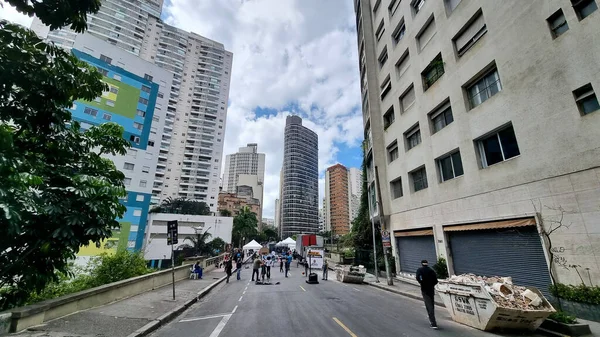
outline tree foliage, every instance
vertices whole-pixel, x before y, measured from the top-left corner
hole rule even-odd
[[[112,236],[112,230],[121,227],[116,219],[123,216],[126,209],[119,201],[119,197],[125,196],[124,176],[109,159],[102,157],[108,155],[124,155],[130,144],[122,138],[123,128],[111,122],[83,131],[67,109],[73,106],[74,100],[81,99],[90,101],[101,95],[107,86],[100,81],[101,74],[72,55],[52,45],[46,44],[30,31],[0,20],[0,180],[0,288],[9,287],[25,296],[32,290],[41,290],[48,282],[57,280],[59,272],[67,272],[68,261],[75,258],[80,246],[93,242],[97,244]]]
[[[207,230],[206,232],[197,234],[196,236],[191,236],[185,237],[184,242],[189,241],[191,244],[185,243],[179,247],[185,247],[194,248],[198,256],[208,255],[212,255],[211,247],[208,244],[208,239],[212,236]]]
[[[201,215],[210,215],[212,214],[208,205],[204,201],[189,200],[185,198],[181,198],[173,199],[169,196],[167,199],[163,200],[161,204],[151,209],[149,213],[163,213],[178,214]]]
[[[245,207],[240,210],[239,214],[235,216],[233,220],[232,243],[238,244],[238,247],[242,247],[246,242],[250,241],[258,235],[258,222],[256,214],[247,207]]]
[[[231,217],[232,215],[231,211],[227,209],[221,209],[219,212],[220,215],[223,216],[227,217]]]
[[[77,32],[82,32],[87,29],[87,13],[95,13],[100,9],[101,1],[99,0],[6,0],[11,5],[15,7],[18,11],[31,17],[35,15],[52,30],[68,26],[73,30]]]

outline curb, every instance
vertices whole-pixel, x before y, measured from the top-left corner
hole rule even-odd
[[[190,307],[208,294],[212,290],[218,285],[224,281],[228,277],[223,275],[223,277],[212,283],[205,288],[198,292],[197,296],[187,301],[178,307],[166,313],[150,322],[127,336],[128,337],[141,337],[146,336],[174,319]],[[238,270],[236,269],[234,272]]]
[[[363,282],[371,286],[387,291],[400,295],[411,298],[419,300],[423,300],[423,297],[415,294],[398,290],[389,288],[385,286],[378,284],[375,283]],[[434,302],[436,306],[442,307],[445,308],[445,307],[444,303],[437,300],[434,301]]]

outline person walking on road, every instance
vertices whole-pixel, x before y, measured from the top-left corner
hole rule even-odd
[[[232,274],[232,269],[233,267],[231,258],[226,258],[225,263],[224,261],[226,276],[227,274],[226,283],[229,283],[229,279]]]
[[[287,279],[290,268],[290,266],[292,261],[292,257],[291,254],[287,254],[285,258],[286,259],[285,264],[285,276]]]
[[[240,276],[243,265],[241,256],[237,256],[239,257],[236,260],[237,278],[238,282],[241,278]]]
[[[326,259],[323,259],[323,275],[322,280],[327,280],[328,278],[328,263]]]
[[[273,261],[272,256],[268,256],[267,258],[266,265],[266,273],[267,281],[270,281],[271,272],[271,268],[273,264]]]
[[[280,273],[283,273],[284,271],[284,260],[282,256],[279,257],[280,269]]]
[[[259,270],[261,266],[262,262],[259,256],[256,256],[253,262],[253,266],[252,281],[255,281],[254,276],[256,273],[256,279],[258,282],[259,278]]]
[[[431,328],[438,329],[435,317],[434,304],[435,286],[438,282],[437,276],[434,270],[429,267],[427,260],[422,260],[421,263],[422,267],[419,268],[416,273],[416,278],[421,286],[421,291],[426,309],[428,314],[429,319]]]

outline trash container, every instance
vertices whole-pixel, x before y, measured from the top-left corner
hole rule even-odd
[[[498,328],[511,329],[527,329],[532,331],[536,330],[547,317],[556,310],[536,288],[528,287],[527,289],[539,296],[543,303],[535,309],[524,309],[511,308],[499,305],[483,284],[475,283],[476,284],[455,283],[445,280],[440,280],[436,288],[452,318],[455,321],[481,330],[488,331]]]

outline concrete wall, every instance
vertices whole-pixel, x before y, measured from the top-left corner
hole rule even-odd
[[[364,92],[369,104],[364,116],[365,135],[372,134],[374,164],[378,167],[384,210],[391,231],[410,228],[434,227],[438,255],[447,256],[446,241],[442,232],[442,225],[521,217],[535,214],[534,204],[541,209],[541,220],[555,220],[559,207],[566,211],[564,223],[570,226],[554,233],[553,243],[557,251],[555,261],[561,264],[576,264],[589,269],[592,280],[600,278],[600,183],[598,179],[600,111],[581,116],[571,92],[590,82],[598,97],[600,89],[600,45],[595,42],[600,26],[600,9],[579,22],[569,0],[496,1],[492,0],[462,0],[452,12],[447,9],[444,1],[427,1],[416,15],[407,1],[402,1],[394,16],[388,12],[389,0],[382,0],[380,8],[373,14],[373,1],[355,1],[361,10],[362,22],[358,45],[365,44],[364,64],[366,68]],[[520,156],[483,168],[475,141],[478,137],[512,122],[520,152]],[[464,87],[490,66],[495,64],[503,89],[479,106],[470,108]],[[482,12],[488,31],[463,55],[459,57],[452,40],[478,11]],[[442,182],[436,159],[455,149],[460,149],[464,176]],[[447,99],[451,104],[454,121],[436,134],[432,132],[428,114]],[[445,73],[425,91],[421,74],[430,62],[441,52]],[[570,29],[554,40],[545,20],[559,9],[563,11]],[[423,165],[427,171],[428,189],[413,192],[409,172]],[[403,134],[416,123],[420,126],[422,143],[405,151]],[[557,268],[559,282],[582,283],[574,268]],[[413,105],[401,113],[399,98],[412,84],[416,97]],[[431,19],[435,20],[435,32],[428,42],[418,45],[417,36]],[[403,196],[392,200],[388,182],[402,177]],[[398,43],[394,42],[390,34],[403,18],[407,33]],[[386,147],[396,139],[400,157],[389,164]],[[407,50],[410,58],[407,70],[399,74],[395,66]],[[385,131],[382,124],[383,114],[394,107],[395,120]],[[380,85],[389,74],[393,88],[382,100]],[[374,32],[383,18],[385,31],[380,41],[375,41]],[[387,46],[388,60],[381,68],[376,59]]]

